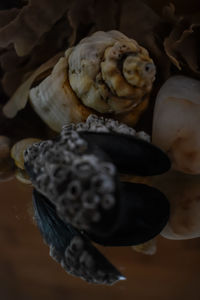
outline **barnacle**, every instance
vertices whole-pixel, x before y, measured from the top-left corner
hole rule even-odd
[[[69,223],[64,223],[56,214],[54,205],[48,201],[45,197],[34,190],[33,198],[35,213],[35,219],[45,241],[50,247],[50,256],[59,263],[66,271],[72,275],[77,276],[91,283],[106,284],[112,284],[119,280],[123,280],[125,279],[115,267],[93,246],[85,235],[81,233]]]

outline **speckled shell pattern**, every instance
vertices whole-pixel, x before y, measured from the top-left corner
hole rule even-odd
[[[90,113],[108,114],[114,118],[131,125],[136,123],[140,115],[146,108],[148,104],[148,98],[155,76],[155,66],[146,49],[138,45],[136,41],[127,37],[120,32],[116,31],[103,32],[99,31],[90,36],[83,39],[79,44],[74,47],[70,48],[65,52],[65,56],[60,59],[53,69],[52,73],[38,85],[32,88],[29,95],[31,104],[36,112],[49,127],[58,132],[61,130],[63,124],[70,122],[75,123],[85,121]]]

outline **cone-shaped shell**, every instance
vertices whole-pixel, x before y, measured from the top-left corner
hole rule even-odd
[[[130,111],[142,101],[144,97],[151,89],[155,74],[155,67],[146,50],[138,45],[136,41],[127,37],[118,31],[111,31],[109,32],[98,32],[89,37],[82,40],[79,45],[73,48],[69,58],[69,80],[72,88],[78,97],[86,105],[101,113],[112,113],[117,114]]]
[[[134,40],[117,31],[102,32],[100,31],[84,39],[76,46],[67,50],[65,54],[55,65],[50,75],[37,85],[38,79],[42,72],[50,67],[53,62],[48,62],[35,71],[31,77],[18,89],[9,102],[5,106],[3,110],[4,114],[10,118],[14,117],[19,109],[24,108],[29,96],[32,107],[44,122],[53,130],[59,132],[64,124],[70,122],[77,122],[85,121],[90,114],[96,112],[100,114],[108,114],[112,117],[130,125],[134,125],[148,105],[149,96],[155,76],[155,66],[147,51]]]

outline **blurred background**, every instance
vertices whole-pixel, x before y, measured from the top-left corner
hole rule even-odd
[[[200,239],[196,239],[184,241],[175,241],[167,240],[161,237],[158,238],[158,248],[157,253],[153,256],[146,256],[142,254],[134,252],[131,247],[119,248],[108,248],[100,247],[100,249],[127,278],[127,280],[110,287],[104,286],[91,285],[77,278],[70,276],[55,262],[49,257],[48,248],[43,242],[40,234],[37,228],[34,224],[31,203],[32,188],[14,180],[12,181],[0,184],[0,199],[1,203],[0,218],[0,299],[5,300],[33,300],[38,299],[59,300],[66,299],[70,300],[111,299],[129,299],[144,300],[148,299],[177,300],[200,300]]]

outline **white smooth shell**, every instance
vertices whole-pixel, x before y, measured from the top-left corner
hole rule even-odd
[[[172,169],[180,171],[189,174],[200,174],[200,95],[200,81],[182,76],[174,76],[169,79],[162,87],[159,92],[156,99],[153,122],[152,142],[166,152],[172,161]]]
[[[67,78],[67,74],[68,62],[66,57],[62,57],[55,66],[51,74],[37,86],[31,89],[29,95],[31,104],[35,111],[46,124],[52,129],[57,132],[59,132],[64,124],[69,122],[73,122],[84,121],[90,113],[91,113],[89,109],[84,107],[77,98],[73,92],[70,86]]]
[[[167,225],[160,234],[167,239],[181,240],[186,239],[190,239],[200,237],[200,175],[191,175],[178,172],[174,171],[170,171],[162,175],[153,177],[150,184],[157,188],[165,194],[170,203],[170,216],[169,221]]]

